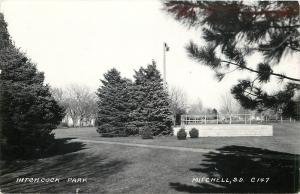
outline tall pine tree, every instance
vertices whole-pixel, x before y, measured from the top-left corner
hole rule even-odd
[[[36,66],[18,49],[12,44],[8,33],[6,23],[2,14],[0,12],[0,67],[1,71],[0,78],[0,123],[2,144],[1,147],[1,152],[21,157],[27,155],[37,154],[48,148],[55,136],[51,132],[60,122],[64,116],[64,111],[53,98],[49,90],[49,86],[44,84],[44,74],[36,69]]]
[[[135,80],[132,98],[136,105],[135,110],[131,112],[132,124],[138,128],[144,130],[152,130],[152,133],[154,136],[159,135],[169,135],[173,133],[171,128],[172,122],[172,115],[169,104],[168,96],[166,92],[163,87],[161,75],[157,69],[155,63],[147,66],[147,68],[141,68],[137,71],[136,71],[134,76]]]
[[[115,136],[125,136],[133,134],[131,130],[128,126],[129,118],[129,114],[132,110],[132,106],[129,100],[130,99],[128,91],[132,85],[131,81],[127,79],[123,79],[118,71],[114,68],[104,74],[104,80],[101,80],[102,86],[98,90],[98,106],[97,123],[98,127],[97,132],[104,136],[112,137]]]

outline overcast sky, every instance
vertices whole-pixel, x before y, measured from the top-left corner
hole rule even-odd
[[[1,9],[8,24],[9,32],[16,45],[22,49],[36,63],[39,70],[45,72],[46,82],[55,87],[64,87],[72,83],[83,84],[94,90],[99,86],[103,73],[115,66],[125,77],[132,78],[133,70],[151,63],[152,58],[157,61],[158,68],[162,71],[163,49],[163,42],[167,42],[171,50],[167,54],[167,79],[168,85],[180,87],[187,93],[190,103],[201,99],[205,107],[220,107],[220,96],[228,92],[233,84],[237,82],[238,78],[245,78],[248,74],[239,72],[235,72],[225,77],[222,82],[217,82],[212,71],[208,68],[189,59],[185,51],[184,47],[191,39],[201,43],[201,32],[186,28],[161,10],[162,6],[159,0],[143,0],[139,1],[125,0],[87,0],[83,1],[75,0],[2,0]],[[300,58],[298,54],[286,58],[275,70],[279,72],[284,72],[293,77],[300,77]],[[257,63],[257,58],[253,57],[250,62]],[[277,88],[278,84],[273,84],[269,88]]]

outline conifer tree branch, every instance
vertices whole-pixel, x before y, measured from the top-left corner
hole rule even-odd
[[[237,63],[229,62],[231,61],[221,60],[221,62],[226,63],[237,66],[238,67],[242,69],[245,69],[251,72],[253,72],[259,74],[260,72],[251,68],[243,66]],[[271,72],[270,74],[281,78],[283,79],[287,79],[293,81],[300,82],[300,79],[298,79],[286,76],[285,75]]]
[[[286,46],[289,47],[291,49],[295,51],[300,52],[300,49],[290,46]]]

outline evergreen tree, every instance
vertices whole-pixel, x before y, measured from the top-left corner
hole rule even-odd
[[[292,110],[295,105],[293,98],[295,91],[299,89],[300,79],[296,78],[280,73],[274,71],[273,66],[279,63],[283,57],[293,54],[297,56],[300,52],[299,29],[299,2],[295,1],[261,1],[246,3],[243,1],[177,1],[169,0],[164,2],[165,10],[173,15],[175,19],[191,27],[201,27],[205,44],[200,46],[193,42],[187,45],[186,49],[191,58],[204,65],[208,66],[216,72],[216,77],[221,81],[226,74],[236,70],[247,71],[255,76],[251,79],[239,80],[239,83],[232,88],[232,93],[244,108],[262,111],[270,108],[276,110],[282,108],[285,116],[293,116],[294,112]],[[270,82],[271,77],[277,78],[278,80],[283,82],[286,86],[283,90],[270,94],[263,89],[263,84]],[[248,64],[247,58],[255,54],[262,55],[262,60],[256,64]]]
[[[4,142],[6,144],[1,146],[1,152],[21,157],[27,155],[40,153],[48,148],[55,136],[51,133],[61,121],[64,115],[64,110],[58,104],[51,95],[49,86],[44,84],[44,74],[36,69],[36,66],[18,49],[11,43],[4,18],[2,14],[0,14],[0,67],[1,71],[0,78],[0,123],[2,144]]]
[[[155,63],[151,64],[153,65],[148,65],[147,68],[142,68],[135,72],[135,80],[132,98],[137,106],[136,106],[134,111],[132,111],[131,116],[132,120],[132,124],[138,128],[144,130],[152,130],[152,135],[168,135],[172,133],[171,124],[172,126],[172,115],[167,94],[163,87],[161,76],[159,72],[156,67]]]
[[[120,73],[114,68],[104,74],[104,80],[101,80],[102,86],[98,90],[98,106],[97,123],[98,127],[97,132],[104,136],[124,136],[131,135],[132,132],[128,125],[129,119],[129,115],[132,109],[132,105],[130,103],[130,99],[128,90],[129,90],[132,84],[130,80],[121,78]]]

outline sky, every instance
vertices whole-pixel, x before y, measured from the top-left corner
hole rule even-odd
[[[158,68],[162,73],[163,65],[163,43],[166,42],[171,48],[166,57],[167,71],[167,81],[169,88],[173,86],[180,88],[187,94],[189,103],[193,103],[200,99],[205,107],[219,108],[222,102],[221,96],[229,92],[232,86],[240,78],[250,77],[246,72],[234,72],[227,76],[220,82],[215,79],[213,71],[207,67],[192,60],[188,57],[184,47],[191,40],[204,44],[201,40],[201,29],[188,29],[163,11],[161,1],[157,0],[66,0],[2,0],[0,11],[4,14],[5,19],[8,24],[8,30],[16,46],[20,47],[37,66],[39,70],[45,72],[45,82],[54,87],[64,88],[71,84],[85,85],[93,90],[98,88],[105,72],[114,67],[118,69],[123,77],[133,78],[134,70],[151,63],[153,58],[157,63]],[[283,72],[292,77],[300,78],[300,55],[287,56],[273,71]],[[268,85],[269,90],[279,89],[278,83]],[[255,65],[258,61],[259,57],[255,56],[249,60]]]

